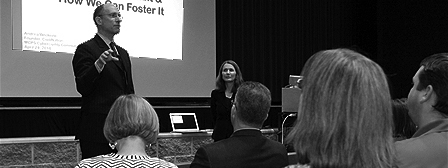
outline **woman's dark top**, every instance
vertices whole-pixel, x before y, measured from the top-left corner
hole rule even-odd
[[[225,139],[231,136],[233,132],[233,127],[231,123],[230,116],[232,105],[232,100],[234,100],[234,93],[230,99],[226,97],[225,92],[224,90],[213,90],[211,93],[211,103],[210,105],[213,118],[214,130],[212,136],[215,142],[220,140]]]

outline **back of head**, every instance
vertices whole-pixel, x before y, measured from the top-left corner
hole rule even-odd
[[[103,130],[105,136],[108,141],[112,143],[120,139],[125,138],[129,136],[137,136],[143,139],[147,145],[155,142],[159,132],[159,122],[158,117],[155,111],[151,105],[143,98],[133,94],[128,95],[123,95],[116,99],[110,110],[105,122]]]
[[[393,156],[392,143],[392,117],[390,95],[386,77],[381,67],[374,62],[359,53],[346,49],[335,49],[318,52],[308,59],[302,70],[303,82],[302,96],[296,123],[294,127],[288,136],[288,141],[292,142],[297,153],[299,163],[308,164],[312,167],[389,167],[392,163]]]
[[[262,83],[247,81],[249,82],[245,82],[238,88],[235,100],[235,104],[237,113],[236,114],[239,119],[247,125],[249,125],[255,128],[261,128],[268,115],[270,109],[271,103],[271,94],[268,88],[266,88]]]
[[[419,76],[419,85],[417,86],[417,90],[421,90],[429,85],[432,85],[433,89],[437,96],[437,101],[435,105],[433,105],[434,109],[435,109],[439,112],[445,116],[448,116],[448,58],[448,53],[442,53],[438,54],[435,54],[428,57],[423,60],[420,65],[424,67],[422,71]]]

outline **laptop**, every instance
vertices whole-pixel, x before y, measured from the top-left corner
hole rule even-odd
[[[295,86],[299,88],[301,88],[301,81],[303,80],[303,76],[295,75],[289,75],[289,86]]]
[[[171,123],[173,132],[176,133],[199,133],[206,132],[206,130],[199,130],[196,115],[195,113],[169,113]]]

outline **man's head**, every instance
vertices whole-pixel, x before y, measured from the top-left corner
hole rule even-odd
[[[98,29],[98,32],[106,36],[112,36],[112,37],[120,32],[120,24],[122,20],[121,14],[120,13],[117,7],[115,7],[112,3],[108,3],[98,6],[95,10],[93,16],[94,21]]]
[[[441,53],[439,54],[432,55],[422,60],[419,70],[416,73],[413,78],[413,86],[410,91],[408,97],[408,102],[409,114],[415,122],[418,122],[419,118],[423,112],[435,111],[438,116],[448,117],[448,53]],[[420,125],[423,123],[416,123]]]
[[[238,88],[236,95],[234,104],[232,108],[231,118],[233,124],[236,129],[243,127],[261,128],[265,120],[267,119],[271,104],[271,94],[268,88],[267,88],[262,84],[257,82],[253,82],[249,81],[250,82],[245,82],[240,86]]]

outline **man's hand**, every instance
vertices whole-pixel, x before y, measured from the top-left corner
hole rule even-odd
[[[100,55],[100,59],[101,59],[105,62],[114,61],[118,61],[120,60],[116,57],[112,56],[113,51],[114,50],[110,49],[105,51]]]

